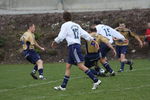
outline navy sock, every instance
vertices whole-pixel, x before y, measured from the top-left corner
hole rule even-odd
[[[64,76],[64,79],[61,86],[62,88],[66,88],[69,78],[69,76]]]
[[[94,81],[95,84],[98,80],[90,70],[89,69],[84,72]]]
[[[121,62],[121,66],[120,69],[123,70],[124,70],[124,68],[125,62]]]
[[[130,62],[132,61],[128,60],[124,63],[130,65],[132,63]]]
[[[96,70],[92,69],[89,70],[95,75],[99,74],[98,73]]]
[[[113,71],[111,67],[110,67],[108,62],[104,63],[103,65],[106,69],[108,72],[112,73]]]
[[[34,73],[36,73],[37,69],[38,71],[38,67],[39,66],[35,65],[32,71]]]
[[[101,68],[100,67],[96,67],[95,70],[98,72],[100,72]]]
[[[39,71],[38,69],[39,75],[43,75],[43,69],[39,69]]]

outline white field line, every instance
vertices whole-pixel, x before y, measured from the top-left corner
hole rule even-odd
[[[106,93],[111,92],[116,92],[129,91],[135,89],[139,89],[143,88],[150,87],[150,84],[146,84],[148,85],[142,85],[135,87],[130,87],[119,89],[114,89],[104,90],[106,89],[100,90],[92,90],[88,92],[75,92],[73,95],[72,93],[71,96],[82,96],[82,95],[85,96],[83,95],[94,94],[103,93],[108,92]],[[39,100],[45,99],[50,97],[44,96],[39,96],[37,97],[31,97],[30,100],[38,100],[41,99]],[[70,96],[70,95],[71,94],[61,94],[56,96],[65,97]],[[49,94],[49,96],[55,96],[50,94]],[[25,100],[29,100],[27,99],[22,99]]]
[[[43,85],[53,83],[62,81],[62,79],[58,79],[60,80],[57,80],[46,82],[35,84],[23,85],[23,86],[11,89],[2,89],[1,88],[0,93],[11,91],[13,90],[26,88],[40,86],[38,85]],[[142,70],[149,70],[150,68],[146,68],[144,69],[135,69],[131,71],[125,71],[128,72],[136,71],[139,70],[137,71]],[[75,78],[71,78],[71,80],[75,79],[84,78],[82,77],[73,77]]]
[[[116,89],[104,90],[106,89],[100,90],[93,90],[89,92],[79,92],[71,95],[74,96],[84,95],[91,94],[95,94],[103,92],[103,93],[106,92],[119,92],[126,91],[130,90],[143,88],[148,87],[150,87],[150,84],[146,84],[148,85],[142,85],[135,87],[129,87],[120,89]],[[62,94],[57,96],[62,96],[62,97],[66,96],[70,96],[70,94]]]
[[[35,87],[40,85],[46,85],[46,84],[50,84],[50,83],[56,83],[56,82],[59,82],[62,81],[64,79],[54,80],[54,81],[49,81],[49,82],[42,82],[42,83],[38,83],[38,84],[29,84],[29,85],[24,85],[20,87],[17,87],[17,88],[12,88],[12,89],[2,89],[0,90],[0,93],[3,93],[3,92],[13,91],[13,90],[17,90],[17,89],[29,88],[29,87]],[[70,79],[70,80],[79,79],[84,77],[75,77]],[[84,76],[85,77],[85,76]]]

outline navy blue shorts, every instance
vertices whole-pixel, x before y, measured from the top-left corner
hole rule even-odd
[[[103,59],[104,58],[105,58],[110,50],[111,50],[105,43],[101,43],[100,46],[100,51]]]
[[[91,68],[91,67],[96,65],[98,61],[101,57],[101,53],[100,52],[98,53],[90,53],[86,54],[84,58],[85,58],[85,66],[89,68]]]
[[[29,50],[24,50],[23,53],[24,57],[30,62],[33,64],[36,64],[37,61],[41,59],[39,54],[33,50],[31,49]]]
[[[84,57],[83,57],[81,49],[81,45],[79,44],[73,44],[69,46],[68,47],[68,61],[66,61],[70,64],[75,64],[75,65],[79,63],[84,61]]]
[[[120,58],[121,54],[126,54],[127,52],[128,46],[116,46],[117,57]]]

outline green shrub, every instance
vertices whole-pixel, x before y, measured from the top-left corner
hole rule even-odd
[[[48,55],[55,56],[58,54],[56,50],[51,49],[47,51]]]
[[[5,55],[5,51],[4,50],[0,50],[0,62],[4,60]]]
[[[0,37],[0,47],[3,47],[5,44],[5,39],[2,37]]]

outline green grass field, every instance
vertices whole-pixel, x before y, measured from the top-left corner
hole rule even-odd
[[[47,78],[47,80],[33,80],[31,76],[29,74],[32,68],[32,64],[26,64],[4,65],[0,65],[0,100],[150,100],[150,60],[134,60],[134,67],[135,67],[133,71],[129,71],[127,66],[126,65],[125,72],[121,73],[116,73],[118,74],[114,77],[107,77],[103,78],[99,77],[102,81],[102,83],[97,90],[91,90],[92,86],[92,81],[81,71],[76,67],[72,66],[72,75],[67,88],[67,91],[54,91],[53,87],[61,84],[63,76],[64,76],[65,64],[58,63],[54,64],[45,64],[45,75]],[[119,68],[119,62],[115,61],[111,61],[110,63],[116,72]]]

